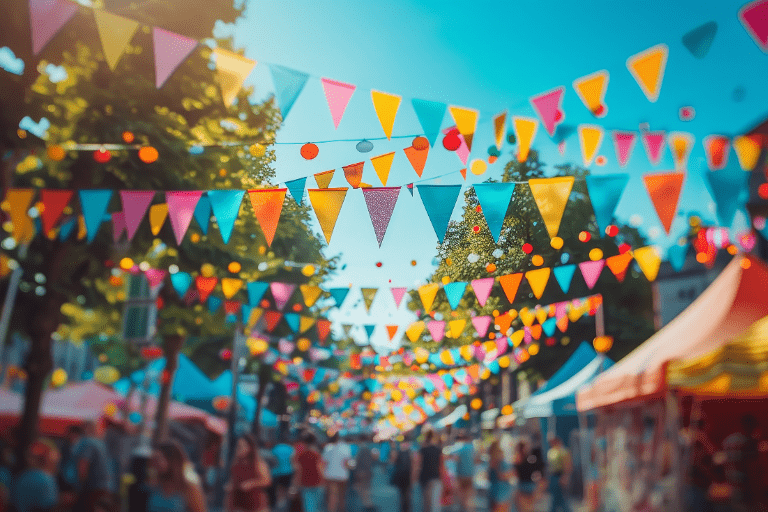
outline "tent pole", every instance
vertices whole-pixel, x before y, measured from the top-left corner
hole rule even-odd
[[[666,396],[666,410],[667,432],[672,449],[671,457],[672,459],[672,475],[673,483],[672,510],[682,510],[682,504],[680,499],[682,491],[681,480],[681,467],[679,437],[679,406],[677,398],[673,392],[668,390]]]
[[[589,479],[591,474],[590,461],[588,454],[591,450],[591,437],[589,434],[589,427],[586,412],[582,411],[578,411],[579,433],[579,444],[581,461],[583,496],[584,501],[587,502],[589,497],[590,483]]]

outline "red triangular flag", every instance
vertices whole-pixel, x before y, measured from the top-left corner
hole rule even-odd
[[[218,282],[218,277],[211,277],[197,276],[195,279],[195,283],[199,296],[200,302],[205,303],[215,287]]]
[[[330,333],[331,327],[331,322],[326,319],[318,319],[316,323],[317,333],[318,331],[318,337],[321,343],[325,343]]]
[[[268,332],[272,332],[277,326],[282,318],[282,313],[278,311],[273,310],[269,310],[264,313],[265,325]]]
[[[613,256],[605,259],[605,264],[615,276],[620,283],[624,281],[628,267],[633,258],[631,252],[626,252],[626,253]]]
[[[240,312],[242,303],[240,301],[232,300],[224,300],[224,310],[226,315],[238,314]]]
[[[62,215],[64,210],[69,203],[73,195],[73,191],[69,190],[55,190],[43,189],[40,195],[40,199],[43,205],[43,210],[41,217],[44,235],[48,235],[58,222]]]
[[[650,198],[661,222],[668,235],[676,215],[679,198],[685,177],[685,173],[679,173],[672,172],[668,173],[662,173],[646,174],[643,178]]]
[[[343,167],[346,179],[350,185],[354,188],[359,188],[362,180],[363,169],[364,165],[364,161],[357,163],[348,165]]]

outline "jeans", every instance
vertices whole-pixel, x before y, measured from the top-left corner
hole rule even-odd
[[[398,486],[399,493],[400,503],[400,512],[411,512],[411,499],[412,494],[410,485],[406,486]]]
[[[301,490],[303,509],[304,512],[319,512],[321,509],[323,494],[323,487],[319,486],[314,487],[305,487]]]
[[[559,509],[565,512],[571,512],[571,510],[562,488],[560,481],[560,475],[553,475],[555,474],[549,476],[549,488],[552,498],[550,512],[555,512]]]

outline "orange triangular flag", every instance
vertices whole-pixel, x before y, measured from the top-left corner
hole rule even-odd
[[[300,289],[301,293],[304,299],[305,304],[308,308],[313,306],[322,293],[322,289],[318,286],[314,286],[306,284],[301,284]]]
[[[556,320],[556,325],[558,329],[562,332],[566,331],[568,327],[569,319],[567,315],[565,315],[560,318]]]
[[[360,163],[351,164],[343,167],[344,174],[346,179],[350,185],[354,188],[359,188],[362,180],[362,176],[363,172],[364,162],[358,162]]]
[[[471,150],[473,137],[476,129],[477,122],[479,115],[478,110],[453,106],[449,106],[449,110],[459,132],[463,137],[469,150]]]
[[[198,293],[200,302],[205,303],[215,287],[218,282],[218,277],[211,277],[197,276],[195,279],[195,283]]]
[[[397,325],[385,325],[388,335],[389,339],[391,342],[394,338],[398,330],[399,326]]]
[[[402,98],[400,96],[372,90],[371,93],[374,108],[384,132],[388,139],[391,139],[394,124],[397,112]]]
[[[633,258],[631,251],[626,253],[613,256],[606,258],[605,264],[615,276],[620,283],[624,280],[629,265]]]
[[[692,134],[684,132],[669,132],[667,140],[672,153],[675,169],[679,171],[685,171],[695,139]]]
[[[464,168],[459,171],[465,181],[466,181],[467,170],[468,169]]]
[[[495,144],[498,150],[500,151],[503,144],[506,128],[506,124],[507,112],[505,111],[493,117],[495,140]]]
[[[264,316],[266,328],[267,332],[272,332],[277,326],[282,318],[282,313],[278,311],[269,310],[265,312]]]
[[[662,173],[646,174],[643,178],[649,195],[659,218],[668,235],[670,232],[671,226],[676,214],[679,198],[684,181],[685,173],[680,173],[671,172],[669,173]]]
[[[256,61],[247,58],[241,55],[219,48],[217,48],[212,51],[215,56],[215,64],[217,75],[217,80],[221,88],[224,104],[228,107],[232,105],[245,80],[256,65]]]
[[[371,158],[371,162],[383,186],[386,186],[387,181],[395,154],[395,152],[391,152],[375,157]]]
[[[149,210],[149,220],[152,234],[157,237],[168,215],[168,207],[167,203],[162,203],[160,204],[152,205]]]
[[[654,102],[658,99],[663,79],[668,53],[668,48],[666,44],[659,44],[632,56],[628,58],[626,65],[649,101]]]
[[[515,318],[507,313],[503,313],[495,318],[495,325],[499,327],[499,332],[505,336],[511,325],[511,323]]]
[[[267,245],[271,247],[282,209],[287,189],[254,189],[248,191],[251,202],[255,215],[264,234]]]
[[[12,225],[11,235],[18,244],[29,243],[35,235],[35,227],[33,222],[28,213],[34,197],[36,193],[36,189],[7,189],[5,200],[9,206],[10,221]]]
[[[309,198],[327,242],[329,243],[341,208],[343,204],[348,188],[308,189]]]
[[[317,185],[319,189],[327,189],[334,175],[335,170],[330,170],[319,173],[314,174]]]
[[[497,278],[510,304],[514,303],[515,297],[523,277],[523,273],[517,273],[500,276]]]
[[[408,159],[418,176],[421,177],[424,169],[429,151],[429,147],[422,150],[418,150],[411,146],[412,147],[405,148],[404,151]]]

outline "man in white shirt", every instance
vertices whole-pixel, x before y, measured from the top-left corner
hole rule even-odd
[[[350,474],[349,470],[352,459],[352,455],[350,446],[339,439],[339,433],[335,432],[329,435],[329,440],[323,451],[323,460],[325,464],[324,477],[327,485],[328,507],[328,512],[344,512],[345,508],[345,497]]]

